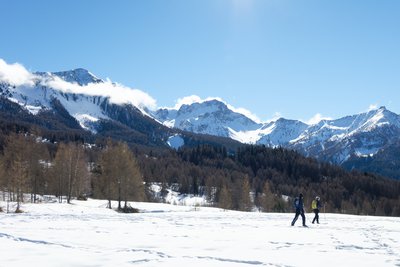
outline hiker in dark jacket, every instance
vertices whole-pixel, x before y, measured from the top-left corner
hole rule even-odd
[[[320,197],[318,195],[312,202],[312,209],[315,214],[315,216],[312,222],[314,224],[316,220],[317,224],[319,224],[319,211],[322,205],[321,205],[320,201]]]
[[[302,218],[302,223],[305,228],[306,226],[305,221],[304,208],[304,204],[303,195],[301,194],[298,195],[300,196],[296,198],[294,203],[295,209],[296,211],[295,216],[291,224],[293,227],[298,218],[299,216],[300,214]]]

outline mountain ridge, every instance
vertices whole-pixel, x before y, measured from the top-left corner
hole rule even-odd
[[[0,124],[3,130],[20,128],[24,131],[41,129],[40,133],[45,133],[47,138],[53,140],[55,135],[61,136],[62,140],[78,139],[93,142],[97,137],[112,137],[133,144],[150,147],[169,147],[176,146],[177,142],[172,145],[170,141],[172,137],[181,140],[181,145],[194,146],[201,144],[225,145],[233,150],[241,144],[233,140],[216,136],[203,135],[166,127],[150,116],[147,110],[130,102],[113,102],[111,96],[98,94],[91,92],[84,94],[83,89],[91,90],[95,86],[99,85],[102,90],[106,89],[115,90],[114,84],[98,78],[88,71],[83,69],[76,69],[71,71],[55,72],[35,72],[31,81],[19,84],[14,84],[0,80]],[[60,86],[60,88],[52,87],[53,86]]]
[[[341,165],[350,159],[371,157],[379,152],[383,152],[390,145],[400,141],[400,116],[383,106],[376,109],[354,115],[350,115],[337,119],[325,119],[313,124],[308,124],[299,120],[294,120],[283,118],[263,123],[257,123],[248,118],[250,127],[233,118],[240,114],[230,110],[225,110],[222,114],[218,111],[213,113],[209,106],[219,100],[212,100],[194,104],[176,109],[171,108],[156,111],[154,115],[159,121],[170,127],[174,127],[199,133],[215,135],[228,137],[244,143],[263,145],[270,147],[283,147],[301,152],[302,154],[333,163]],[[229,126],[231,121],[235,121],[238,125],[234,128]],[[168,118],[159,116],[168,110]],[[219,125],[216,132],[214,125]],[[225,104],[221,102],[216,105]],[[203,127],[192,127],[198,125]]]
[[[15,85],[8,82],[0,81],[0,93],[2,97],[19,105],[33,116],[41,116],[55,109],[55,102],[78,123],[83,130],[96,134],[105,130],[108,134],[114,126],[124,131],[126,138],[131,139],[126,135],[139,133],[141,142],[149,142],[155,145],[163,145],[168,146],[168,139],[177,135],[184,135],[189,133],[226,138],[230,138],[241,143],[263,145],[270,147],[282,147],[295,150],[305,155],[340,165],[345,164],[348,159],[354,162],[357,158],[361,159],[383,153],[391,144],[400,142],[400,116],[383,106],[367,112],[346,116],[338,119],[322,120],[314,124],[308,124],[299,120],[281,118],[267,122],[257,122],[244,114],[237,111],[220,99],[211,99],[184,104],[174,108],[163,108],[152,110],[146,108],[133,102],[113,101],[110,93],[101,94],[115,89],[115,84],[98,78],[86,69],[78,68],[70,71],[48,72],[36,72],[32,74],[33,84],[28,83]],[[76,128],[73,120],[64,115],[57,117],[63,119],[67,125],[72,125]],[[183,145],[188,142],[179,141]]]

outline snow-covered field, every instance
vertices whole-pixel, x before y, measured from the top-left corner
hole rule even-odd
[[[290,226],[293,214],[250,213],[227,211],[211,208],[197,208],[165,204],[143,203],[132,203],[143,212],[136,214],[121,214],[105,208],[106,202],[97,200],[88,201],[74,201],[72,205],[55,203],[39,204],[25,204],[21,207],[25,212],[21,214],[0,213],[0,266],[191,266],[320,266],[375,266],[400,266],[400,218],[378,217],[367,217],[329,214],[321,215],[321,225],[314,225],[309,222],[313,216],[307,213],[309,228],[302,228],[299,220],[294,228]],[[4,209],[5,203],[0,203]]]

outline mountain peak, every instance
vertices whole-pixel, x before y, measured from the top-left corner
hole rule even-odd
[[[200,99],[191,99],[186,103],[181,104],[177,109],[178,110],[182,108],[183,106],[183,109],[187,108],[191,106],[203,107],[207,106],[208,107],[213,106],[222,107],[226,107],[226,104],[222,101],[218,99],[212,98],[207,99],[203,100],[199,98]]]
[[[400,127],[400,117],[396,114],[387,109],[385,106],[382,106],[378,109],[372,114],[373,116],[369,119],[372,123],[377,124],[384,125],[382,124],[391,125],[395,125],[398,127]]]
[[[68,82],[75,82],[82,86],[91,83],[99,83],[103,82],[101,79],[97,78],[97,77],[87,70],[83,68],[76,68],[78,69],[68,70],[70,71],[53,72],[52,74]]]
[[[392,112],[385,107],[387,106],[379,106],[381,107],[372,109],[365,113],[366,114],[385,114],[389,112]]]
[[[209,107],[215,107],[219,109],[220,110],[227,110],[228,108],[228,106],[223,102],[217,99],[209,99],[211,100],[207,100],[201,103],[198,103],[202,106]]]

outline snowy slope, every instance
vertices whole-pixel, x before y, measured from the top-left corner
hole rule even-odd
[[[82,68],[78,68],[70,71],[54,72],[53,75],[57,76],[63,80],[72,83],[77,83],[82,86],[87,85],[91,83],[103,83],[103,80],[102,80],[98,78],[93,74],[87,70]]]
[[[297,138],[307,129],[308,125],[300,121],[294,120],[289,120],[281,118],[275,121],[265,124],[259,131],[261,138],[257,140],[257,144],[264,144],[272,147],[279,146],[287,146],[293,140]]]
[[[98,83],[103,82],[87,71],[82,69],[79,69],[66,72],[50,73],[35,73],[36,77],[34,86],[28,85],[24,85],[16,87],[10,84],[1,83],[0,88],[0,92],[8,98],[24,107],[34,115],[43,110],[48,110],[52,109],[51,101],[56,98],[73,118],[74,117],[80,124],[82,128],[95,131],[92,127],[93,123],[101,119],[107,119],[108,117],[102,109],[101,104],[108,100],[101,96],[77,94],[52,88],[51,84],[59,82],[59,78],[63,78],[68,83],[73,82],[82,85],[86,85],[89,83]]]
[[[144,116],[150,118],[147,111],[155,106],[155,100],[145,93],[139,90],[126,87],[120,84],[114,83],[109,80],[104,81],[98,78],[88,71],[80,68],[68,71],[58,72],[38,72],[32,73],[24,70],[23,81],[17,84],[12,78],[0,77],[0,95],[18,104],[35,116],[42,111],[49,111],[54,110],[54,100],[65,109],[68,114],[77,120],[82,128],[96,133],[99,124],[99,120],[115,121],[131,119],[133,117],[137,117]],[[125,120],[122,124],[126,124]]]
[[[358,266],[370,267],[400,266],[400,218],[357,216],[326,214],[321,215],[321,224],[304,228],[299,225],[289,227],[293,214],[250,213],[227,211],[211,208],[198,208],[150,203],[132,203],[143,212],[136,214],[120,214],[106,208],[106,201],[90,200],[86,202],[74,201],[72,205],[55,203],[41,204],[23,204],[22,209],[26,212],[22,214],[10,214],[0,213],[0,266],[183,266],[303,266],[307,267],[318,266]],[[311,214],[307,214],[307,219],[311,220]],[[4,208],[6,203],[0,203]]]
[[[254,130],[262,126],[242,114],[232,110],[224,103],[215,99],[200,102],[196,102],[189,105],[186,104],[179,107],[179,109],[158,109],[153,115],[156,119],[160,121],[165,125],[169,127],[174,127],[183,130],[197,133],[213,135],[225,137],[231,137],[237,132]]]

